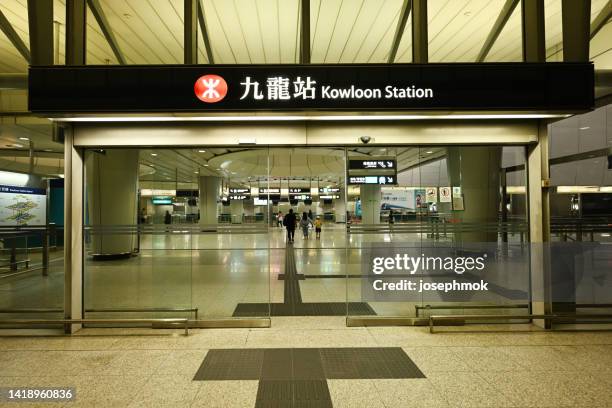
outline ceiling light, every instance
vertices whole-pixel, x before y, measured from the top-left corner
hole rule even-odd
[[[54,150],[50,149],[43,149],[43,151],[47,152],[51,152]]]
[[[434,152],[432,151],[426,151],[426,154],[431,154]]]
[[[24,146],[16,143],[11,146],[18,148],[22,148]]]
[[[322,115],[260,116],[256,115],[246,116],[157,116],[143,116],[135,117],[126,116],[88,117],[56,118],[47,118],[56,122],[249,122],[272,121],[371,121],[402,120],[436,120],[491,119],[532,119],[565,118],[573,116],[570,114],[519,113],[517,114],[445,114],[441,115],[409,114],[383,115]]]
[[[28,141],[31,140],[27,137],[19,137],[19,140],[26,141]]]
[[[586,127],[581,127],[578,129],[583,130],[587,130],[591,128],[588,126],[584,126]]]
[[[195,174],[199,174],[199,171],[194,171]]]
[[[154,157],[158,155],[157,153],[151,153],[151,156],[155,156]]]
[[[207,151],[203,150],[198,150],[199,153],[204,153]]]
[[[206,167],[207,167],[210,165],[206,163],[207,164],[202,165]]]

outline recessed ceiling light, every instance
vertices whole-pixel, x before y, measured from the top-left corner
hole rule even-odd
[[[207,151],[205,150],[198,150],[199,153],[204,153]]]
[[[28,141],[31,140],[27,137],[19,137],[19,140],[26,141]]]
[[[431,154],[434,152],[432,151],[426,151],[426,154]]]
[[[16,144],[11,145],[14,147],[21,148],[23,147],[23,145],[15,143]]]
[[[194,171],[195,174],[199,174],[199,171]]]
[[[206,167],[207,167],[210,165],[206,163],[207,164],[202,165]]]
[[[50,149],[43,149],[43,151],[47,152],[51,152],[54,150]]]
[[[151,153],[151,156],[156,156],[159,154],[155,153]]]
[[[581,127],[578,129],[583,130],[587,130],[591,128],[588,126],[584,126],[586,127]]]

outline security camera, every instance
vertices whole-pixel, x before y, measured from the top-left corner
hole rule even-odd
[[[361,135],[360,140],[363,144],[367,144],[371,141],[371,137],[367,136],[362,136]]]

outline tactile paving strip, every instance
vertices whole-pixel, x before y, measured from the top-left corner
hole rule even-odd
[[[274,407],[290,407],[329,408],[333,406],[326,379],[351,379],[426,378],[423,374],[400,347],[389,348],[281,348],[259,349],[213,349],[209,351],[194,377],[195,381],[236,380],[259,380],[255,408]]]
[[[262,317],[270,315],[273,316],[346,316],[348,307],[348,315],[356,316],[359,315],[376,315],[376,313],[367,302],[349,302],[348,305],[344,302],[324,302],[304,303],[302,300],[299,280],[304,280],[304,275],[297,273],[294,250],[292,246],[286,247],[285,266],[285,272],[282,276],[284,283],[284,299],[283,303],[273,303],[269,305],[265,303],[239,303],[236,307],[232,315],[234,317]]]

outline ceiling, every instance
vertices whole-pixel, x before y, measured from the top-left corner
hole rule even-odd
[[[215,63],[231,64],[272,63],[297,63],[299,58],[299,32],[300,13],[299,0],[202,0]],[[403,0],[311,0],[310,12],[311,34],[311,63],[382,63],[387,61]],[[182,62],[183,24],[183,0],[98,0],[128,64],[169,64]],[[429,0],[428,5],[429,35],[429,53],[431,62],[465,62],[474,61],[505,0]],[[521,61],[520,7],[517,7],[487,57],[486,61]],[[87,64],[116,64],[117,62],[92,13],[88,9],[87,24]],[[546,42],[549,59],[558,59],[561,47],[561,0],[545,0],[546,26]],[[25,43],[29,43],[27,16],[27,0],[1,0],[0,8]],[[0,32],[0,72],[26,72],[26,62],[4,35]],[[64,63],[65,0],[54,0],[54,18],[59,24],[59,46],[56,51],[59,65]],[[396,62],[411,62],[411,25],[409,19],[399,46]],[[592,55],[596,64],[609,64],[612,52],[609,47],[602,49],[594,47]],[[207,63],[202,36],[198,35],[198,63]],[[592,19],[600,12],[607,0],[592,0]],[[612,30],[602,30],[598,36],[607,36],[603,42],[609,44]],[[612,68],[611,64],[597,68]]]
[[[234,148],[230,149],[220,148],[204,149],[140,149],[140,180],[150,186],[160,183],[197,183],[199,176],[215,176],[222,177],[234,184],[247,184],[259,181],[269,181],[273,184],[290,180],[295,187],[301,182],[308,184],[315,180],[339,184],[344,184],[345,164],[344,149],[324,148],[261,148]],[[442,147],[404,147],[400,148],[360,147],[348,149],[349,158],[360,157],[396,158],[398,166],[398,172],[402,172],[419,165],[445,156],[446,150]]]

